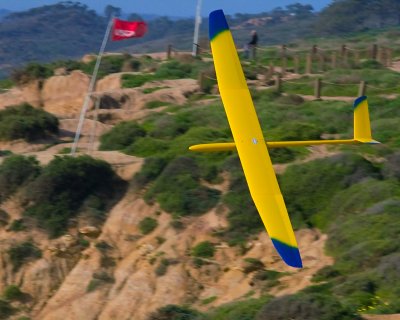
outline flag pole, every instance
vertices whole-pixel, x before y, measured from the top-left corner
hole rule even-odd
[[[111,16],[110,20],[107,27],[99,52],[97,57],[96,62],[94,69],[85,99],[82,107],[78,124],[72,148],[70,153],[72,156],[75,154],[82,129],[85,118],[85,115],[87,111],[91,96],[92,95],[97,76],[102,56],[104,52],[113,22],[113,16]]]
[[[195,24],[194,34],[193,41],[193,47],[192,56],[196,57],[198,52],[198,45],[199,29],[201,22],[201,8],[202,0],[198,0],[197,3],[196,11]]]

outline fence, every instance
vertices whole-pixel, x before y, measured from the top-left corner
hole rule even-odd
[[[252,47],[250,51],[250,56],[252,60],[257,60],[259,56],[259,51],[267,51],[273,55],[269,57],[270,63],[275,66],[279,66],[282,74],[291,71],[298,74],[302,73],[309,74],[321,72],[325,71],[329,68],[334,69],[339,67],[343,68],[360,65],[362,59],[367,59],[376,61],[387,67],[392,66],[393,54],[393,49],[375,44],[367,48],[351,48],[344,44],[339,48],[322,48],[314,44],[310,49],[300,50],[293,49],[284,44],[280,48],[274,47]],[[172,45],[168,45],[166,54],[168,59],[172,58],[172,54],[177,55],[184,52],[188,54],[189,52],[182,51],[174,48]],[[197,55],[210,54],[209,50],[203,47],[197,46]],[[292,67],[288,69],[289,64]]]

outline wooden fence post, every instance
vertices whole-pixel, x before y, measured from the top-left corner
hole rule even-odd
[[[275,78],[275,91],[279,93],[282,92],[282,82],[281,77],[280,75],[276,75]]]
[[[366,83],[365,81],[361,81],[359,85],[358,96],[361,97],[359,96],[364,96],[366,93]]]
[[[170,43],[167,48],[167,59],[169,60],[171,58],[172,46]]]
[[[199,84],[200,91],[203,93],[205,92],[205,72],[200,72],[198,80]]]
[[[322,82],[320,78],[318,78],[315,80],[315,84],[314,93],[315,98],[320,99],[321,95],[321,88]]]
[[[306,58],[306,74],[311,74],[312,72],[312,55],[309,53],[307,53]]]

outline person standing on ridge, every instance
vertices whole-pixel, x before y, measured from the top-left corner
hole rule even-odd
[[[252,50],[253,54],[252,58],[254,59],[255,57],[255,49],[258,43],[258,35],[256,31],[257,30],[252,30],[251,33],[251,38],[250,43],[249,41],[245,47],[245,57],[248,58],[249,58],[249,51]]]

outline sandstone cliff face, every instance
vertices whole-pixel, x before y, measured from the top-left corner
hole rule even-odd
[[[41,86],[39,81],[34,81],[21,87],[17,88],[13,88],[0,94],[0,109],[3,109],[8,106],[17,105],[26,102],[30,104],[35,107],[40,107],[42,103],[41,96]]]
[[[42,105],[45,110],[56,115],[73,114],[80,112],[82,106],[85,98],[90,79],[87,75],[80,71],[73,71],[68,75],[54,76],[46,80],[43,85],[43,89],[41,91]]]
[[[294,270],[286,266],[277,255],[267,234],[263,231],[247,244],[247,251],[244,255],[238,248],[230,247],[212,234],[216,231],[227,226],[227,209],[221,206],[199,217],[187,217],[183,219],[185,229],[175,230],[171,225],[171,215],[163,211],[156,205],[151,206],[145,203],[138,193],[130,189],[118,204],[109,212],[108,217],[101,229],[86,225],[70,229],[68,234],[58,239],[49,240],[45,234],[35,228],[14,232],[0,226],[0,293],[9,285],[17,285],[31,298],[22,304],[15,302],[21,311],[15,317],[25,315],[38,320],[57,320],[126,319],[145,320],[151,311],[168,304],[191,304],[196,308],[203,310],[248,296],[257,297],[266,290],[253,279],[253,274],[244,272],[244,258],[258,258],[271,270],[291,272],[280,279],[280,284],[270,289],[270,294],[279,295],[295,292],[310,284],[310,277],[317,270],[332,263],[331,258],[325,256],[323,250],[326,237],[315,230],[300,230],[296,234],[307,269]],[[120,89],[120,75],[111,75],[98,82],[95,97],[100,101],[100,112],[112,114],[113,119],[106,124],[97,122],[96,137],[110,129],[119,120],[139,119],[158,109],[146,109],[146,103],[154,100],[181,105],[187,101],[187,95],[199,89],[195,80],[172,80],[150,83],[140,88]],[[37,101],[37,105],[61,117],[62,135],[72,137],[76,128],[78,114],[90,79],[78,71],[65,76],[55,76],[45,81],[42,89],[34,85],[28,89],[15,89],[15,95],[7,101]],[[143,159],[124,155],[116,151],[108,152],[93,151],[92,156],[108,161],[122,178],[129,181],[142,165]],[[33,242],[42,252],[42,257],[25,263],[17,270],[13,270],[7,250],[14,244],[26,241]],[[20,142],[7,145],[8,149],[18,153],[35,155],[41,163],[46,164],[62,149],[71,146],[70,142],[44,149]],[[214,258],[205,260],[203,266],[197,267],[190,253],[195,244],[207,240],[212,242],[218,247]],[[9,214],[11,221],[21,218],[23,209],[19,205],[17,196],[1,204],[1,208]],[[158,220],[158,227],[149,235],[142,235],[138,227],[139,222],[146,216]],[[82,145],[87,142],[94,120],[86,120],[83,132]],[[226,193],[229,177],[226,173],[221,184],[212,186]],[[153,93],[143,93],[144,88],[158,88]],[[210,297],[213,301],[207,304],[201,303]],[[162,269],[163,260],[168,260],[168,265]],[[82,245],[82,236],[88,246]],[[31,90],[29,94],[23,94],[24,90]],[[89,117],[94,116],[91,110]]]

